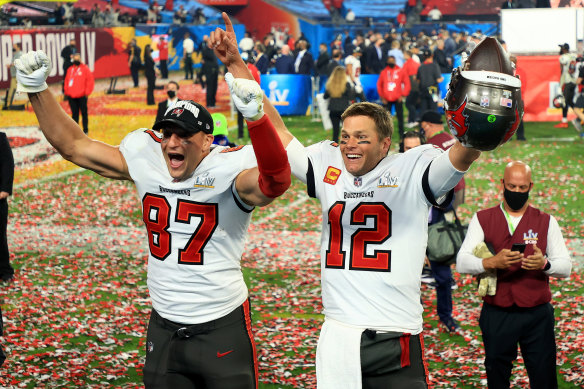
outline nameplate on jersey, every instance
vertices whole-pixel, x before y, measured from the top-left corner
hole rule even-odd
[[[214,184],[215,177],[210,177],[208,172],[203,174],[195,177],[194,180],[194,187],[197,188],[214,188],[213,184]]]
[[[386,172],[379,178],[378,183],[378,188],[397,188],[398,186],[399,177],[391,175],[391,172]]]
[[[333,185],[335,185],[340,176],[341,172],[341,170],[337,168],[330,166],[329,166],[325,174],[325,176],[323,180],[324,182]]]
[[[532,228],[527,231],[529,232],[524,233],[523,236],[524,243],[529,244],[537,244],[538,242],[538,232],[533,232]]]
[[[190,189],[171,189],[163,187],[159,185],[159,191],[162,193],[172,193],[182,195],[190,196]]]

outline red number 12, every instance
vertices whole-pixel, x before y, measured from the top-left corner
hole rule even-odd
[[[349,270],[391,271],[391,250],[375,250],[372,255],[367,255],[366,244],[380,244],[386,241],[391,235],[391,211],[385,203],[360,203],[351,211],[351,225],[366,225],[368,219],[373,219],[373,226],[369,228],[359,228],[351,235]],[[343,231],[342,218],[346,206],[346,202],[337,202],[329,208],[328,217],[330,227],[329,240],[329,246],[326,252],[326,267],[344,269],[346,253],[342,251],[343,239]]]

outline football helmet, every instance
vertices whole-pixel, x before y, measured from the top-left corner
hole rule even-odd
[[[452,76],[444,102],[445,112],[450,132],[466,147],[470,147],[484,151],[492,150],[510,139],[518,128],[523,116],[523,103],[521,95],[521,80],[514,75],[514,67],[501,45],[496,39],[487,37],[472,51],[466,61],[459,67],[453,70]]]
[[[553,106],[556,108],[564,108],[565,106],[565,99],[563,95],[561,94],[559,94],[555,96],[553,100]]]

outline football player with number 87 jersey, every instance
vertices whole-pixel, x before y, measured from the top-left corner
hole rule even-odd
[[[92,170],[105,177],[134,181],[141,199],[143,218],[147,231],[150,253],[148,260],[148,285],[153,307],[148,327],[144,378],[145,388],[188,388],[249,389],[258,387],[258,366],[252,331],[248,293],[240,267],[240,261],[253,207],[267,205],[290,186],[290,167],[282,144],[268,116],[264,114],[263,93],[258,85],[237,98],[246,101],[246,107],[241,111],[247,120],[253,147],[245,146],[234,148],[213,145],[213,120],[206,108],[193,101],[180,101],[168,109],[163,118],[150,129],[139,129],[126,136],[119,147],[92,140],[62,110],[45,82],[51,68],[50,60],[42,51],[26,53],[16,64],[19,91],[27,92],[43,133],[63,157],[80,166]],[[228,32],[234,30],[225,15]]]

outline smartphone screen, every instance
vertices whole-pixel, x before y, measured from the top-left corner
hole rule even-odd
[[[526,245],[525,243],[514,243],[512,246],[511,251],[520,251],[518,252],[524,253]]]

